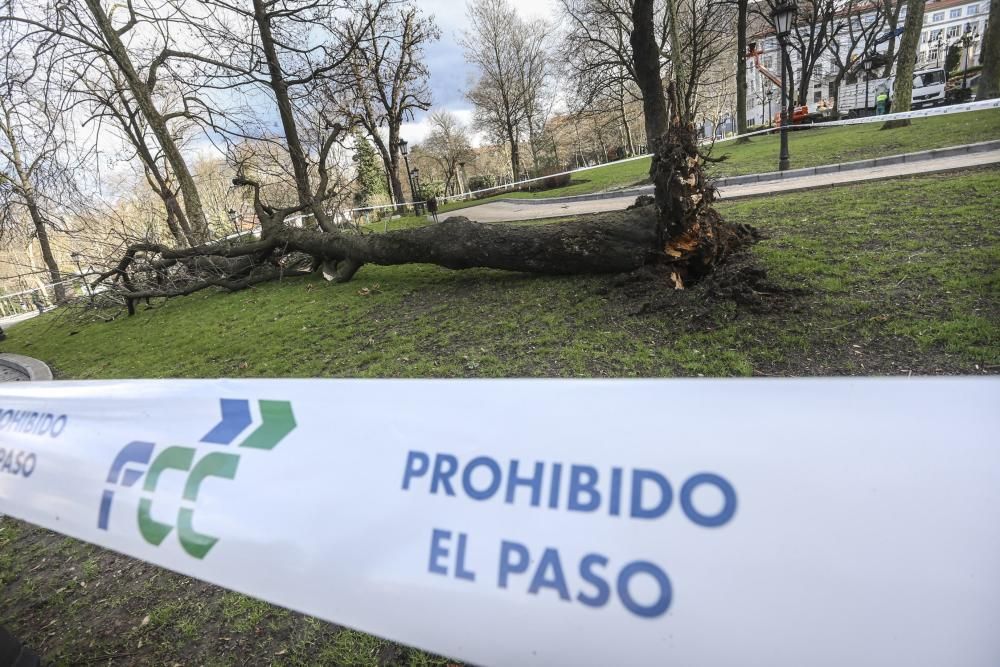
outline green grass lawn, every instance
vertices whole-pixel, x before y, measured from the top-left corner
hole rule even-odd
[[[264,285],[239,293],[206,292],[165,302],[109,323],[81,320],[64,309],[13,327],[0,351],[23,353],[49,361],[60,378],[258,377],[757,376],[976,374],[1000,372],[1000,230],[996,221],[1000,168],[847,186],[722,204],[718,208],[731,221],[753,224],[768,235],[752,251],[777,285],[803,291],[764,302],[771,307],[753,308],[707,295],[703,289],[659,292],[656,306],[615,276],[537,277],[487,270],[451,271],[430,266],[364,267],[351,284],[333,285],[309,278]],[[0,523],[0,620],[55,664],[107,663],[110,657],[123,664],[236,664],[251,656],[254,662],[281,664],[444,664],[438,658],[238,595],[5,518]]]
[[[802,168],[926,150],[948,146],[991,140],[1000,138],[1000,110],[989,110],[913,120],[911,127],[882,131],[880,123],[801,130],[795,131],[790,138],[792,168]],[[442,207],[442,211],[452,211],[500,198],[540,198],[579,195],[632,186],[648,182],[649,158],[600,166],[575,173],[569,186],[538,192],[512,192],[469,202],[455,202]],[[728,156],[727,161],[710,167],[712,177],[721,177],[775,171],[777,167],[778,135],[763,135],[752,138],[750,143],[737,145],[733,142],[718,144],[710,151],[713,157]]]

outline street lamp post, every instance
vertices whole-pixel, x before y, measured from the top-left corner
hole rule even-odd
[[[418,207],[417,202],[419,198],[420,187],[419,176],[419,168],[414,168],[412,172],[412,181],[415,185],[415,189],[413,193],[415,209],[417,209],[417,215],[420,215],[422,212],[422,207]]]
[[[462,196],[463,194],[463,199],[467,189],[467,182],[464,169],[465,167],[465,162],[461,160],[458,164],[459,170],[459,183]]]
[[[870,115],[869,100],[870,78],[873,62],[872,58],[866,52],[863,64],[863,68],[865,72],[866,82],[866,89],[864,111],[865,116]]]
[[[773,116],[772,101],[774,94],[773,85],[769,85],[766,94],[768,106],[768,126],[773,126]]]
[[[417,199],[413,181],[412,173],[409,166],[408,159],[408,143],[404,140],[400,140],[399,144],[400,150],[403,156],[406,169],[408,176],[408,182],[411,193],[411,198],[414,208],[414,213],[418,215],[416,203]]]
[[[780,137],[779,171],[790,169],[790,158],[788,146],[788,126],[791,121],[791,96],[788,90],[790,77],[787,49],[787,37],[790,32],[797,8],[794,0],[789,0],[773,8],[771,15],[781,50],[782,66],[782,117]]]
[[[962,56],[963,62],[963,83],[962,88],[964,96],[967,85],[967,72],[970,54],[969,51],[973,43],[978,39],[978,32],[973,32],[973,28],[971,24],[967,24],[966,28],[961,40],[963,48]]]
[[[941,67],[942,52],[944,47],[944,43],[942,38],[940,34],[939,34],[936,41],[936,52],[935,67]]]

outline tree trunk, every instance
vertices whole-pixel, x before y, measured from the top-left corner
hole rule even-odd
[[[923,23],[925,4],[924,0],[907,0],[907,14],[904,26],[904,32],[901,38],[893,100],[893,112],[903,112],[911,110],[912,82],[920,34]],[[880,129],[891,129],[911,125],[907,118],[885,122]]]
[[[625,105],[623,85],[622,86],[621,96],[619,99],[619,109],[627,153],[628,158],[636,155],[636,150],[631,127],[629,122]]]
[[[520,164],[519,143],[513,128],[508,128],[508,140],[511,152],[511,163],[513,180],[515,183],[518,179],[520,171]]]
[[[992,99],[1000,97],[1000,0],[991,0],[988,21],[988,26],[983,38],[982,59],[983,68],[978,89],[977,99]]]
[[[647,139],[649,152],[654,152],[660,140],[666,132],[667,118],[666,100],[660,74],[660,50],[652,30],[654,11],[654,0],[635,0],[632,11],[634,28],[629,40],[632,47],[636,79],[643,95],[643,105]],[[649,30],[639,30],[640,25],[649,25]]]
[[[168,208],[166,211],[166,224],[172,236],[179,247],[184,247],[189,245],[178,223],[174,211]]]
[[[893,4],[887,5],[888,8],[886,12],[887,18],[887,26],[891,36],[890,36],[885,56],[886,60],[886,64],[882,74],[882,78],[887,78],[891,76],[892,70],[896,57],[897,37],[895,33],[898,25],[899,15],[904,4],[903,0],[898,0]]]
[[[282,226],[271,239],[279,246],[342,263],[337,280],[348,280],[362,264],[391,265],[413,263],[428,263],[452,269],[463,269],[479,267],[548,274],[626,273],[645,264],[655,249],[653,209],[646,207],[629,211],[609,213],[586,220],[533,226],[481,223],[462,217],[451,217],[436,225],[376,234],[324,233]]]
[[[737,0],[737,41],[736,102],[737,134],[742,135],[747,133],[747,89],[746,58],[748,50],[747,39],[747,28],[748,0]]]
[[[42,257],[54,287],[55,299],[58,304],[66,301],[66,293],[64,285],[59,284],[62,280],[61,274],[50,244],[44,219],[34,200],[29,200],[27,206],[41,250]]]
[[[369,135],[372,139],[381,158],[386,175],[391,200],[401,208],[406,205],[406,198],[399,175],[398,154],[391,154],[389,148],[378,133],[377,128],[370,128],[366,127]]]

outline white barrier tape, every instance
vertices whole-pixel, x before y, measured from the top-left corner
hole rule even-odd
[[[445,655],[481,664],[596,665],[1000,665],[1000,446],[1000,381],[956,378],[908,380],[397,381],[261,380],[71,382],[0,384],[0,512],[268,601]]]
[[[790,130],[820,129],[834,127],[872,123],[882,123],[893,120],[912,119],[1000,108],[1000,98],[940,107],[933,107],[912,111],[870,116],[818,123],[804,123],[789,125]],[[716,144],[764,134],[780,132],[780,126],[715,140]]]
[[[77,277],[72,278],[55,283],[47,284],[39,288],[34,288],[19,292],[7,294],[0,294],[0,299],[5,298],[11,298],[25,295],[37,292],[42,292],[47,289],[62,285],[68,284],[82,280],[78,275]]]

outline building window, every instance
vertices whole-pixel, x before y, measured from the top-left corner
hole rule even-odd
[[[971,5],[967,7],[966,12],[967,15],[974,15],[978,14],[978,9],[979,9],[978,5]]]
[[[932,15],[932,21],[935,22],[939,22],[943,20],[944,20],[944,12],[937,12]]]
[[[930,61],[938,61],[938,50],[935,48],[933,48],[928,51],[927,60]]]
[[[820,90],[815,90],[813,98],[813,102],[819,102],[821,99],[822,95],[822,91]]]
[[[932,30],[929,35],[929,42],[934,42],[943,35],[943,29],[938,29],[936,30]]]
[[[962,15],[962,9],[960,8],[955,8],[950,10],[949,14],[949,18],[960,18]]]
[[[929,34],[926,32],[922,32],[921,35],[920,43],[923,44],[927,43],[928,41]]]
[[[960,33],[960,26],[957,25],[948,27],[946,34],[946,37],[950,39],[953,38],[958,37]]]

